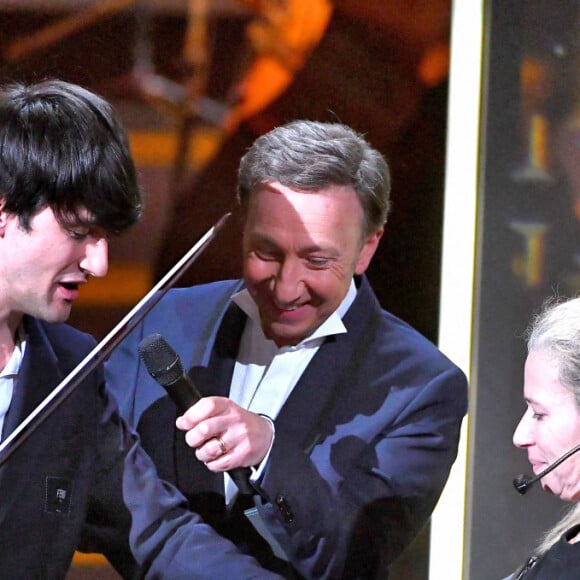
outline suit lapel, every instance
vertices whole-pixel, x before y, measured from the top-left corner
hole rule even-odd
[[[342,399],[342,393],[352,385],[351,377],[357,372],[359,363],[364,357],[375,334],[375,327],[379,319],[379,306],[364,277],[356,299],[343,320],[348,332],[330,337],[324,342],[298,382],[276,420],[276,437],[277,445],[293,444],[300,440],[305,451],[309,452],[323,434],[326,420],[335,407],[337,401]]]
[[[9,410],[5,418],[3,440],[18,427],[62,379],[62,373],[57,363],[53,350],[37,320],[28,319],[26,327],[27,333],[27,346]],[[18,481],[27,482],[30,476],[30,466],[41,460],[42,452],[45,446],[50,444],[50,437],[35,437],[24,442],[14,450],[0,470],[0,483],[2,499],[0,503],[0,524],[18,498],[25,485],[18,485]],[[36,428],[34,422],[31,427]],[[31,434],[31,430],[24,432]]]
[[[37,321],[32,319],[27,319],[27,343],[26,350],[9,410],[6,416],[3,437],[9,435],[42,401],[57,385],[63,377],[52,347]]]
[[[245,315],[235,304],[231,304],[228,308],[220,325],[216,339],[217,349],[213,350],[207,367],[195,366],[188,371],[195,384],[203,395],[215,395],[228,397],[235,361],[245,322]],[[191,487],[191,492],[202,489],[224,495],[223,475],[211,472],[199,461],[195,458],[194,451],[186,444],[182,433],[178,431],[175,442],[177,474],[178,480],[186,491]]]
[[[209,374],[214,377],[214,393],[227,397],[229,393],[235,363],[247,317],[243,311],[235,304],[231,304],[226,312],[217,334],[215,343],[216,347],[213,351],[208,368]]]

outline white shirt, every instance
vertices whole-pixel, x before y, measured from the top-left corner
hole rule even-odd
[[[356,287],[353,279],[345,297],[337,309],[309,336],[296,345],[279,347],[273,341],[266,338],[262,330],[257,306],[246,288],[232,297],[233,300],[248,316],[235,365],[230,389],[229,398],[245,409],[275,419],[309,363],[326,337],[347,332],[342,319],[356,297]],[[237,489],[226,473],[225,483],[227,504],[234,496]],[[258,478],[269,456],[269,452],[253,474],[252,479]]]
[[[20,327],[17,333],[17,339],[14,350],[4,369],[0,373],[0,440],[2,440],[2,435],[5,416],[10,406],[12,400],[14,387],[16,383],[21,365],[24,356],[26,345],[26,341],[24,335],[24,329]]]

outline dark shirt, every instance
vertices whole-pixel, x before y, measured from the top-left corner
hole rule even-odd
[[[537,579],[544,580],[577,580],[580,576],[580,543],[569,543],[569,539],[573,537],[580,532],[580,524],[575,526],[562,535],[559,541],[552,546],[544,556],[536,560],[530,559],[524,568],[515,575],[514,580],[533,580]]]

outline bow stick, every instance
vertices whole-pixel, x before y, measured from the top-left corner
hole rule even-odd
[[[4,464],[10,455],[24,442],[34,429],[54,411],[96,367],[103,363],[105,359],[112,351],[143,319],[165,294],[179,279],[183,273],[201,253],[222,227],[231,213],[226,214],[200,238],[197,242],[139,302],[69,374],[28,416],[0,445],[0,466]]]

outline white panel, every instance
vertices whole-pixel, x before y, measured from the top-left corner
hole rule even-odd
[[[484,0],[457,0],[453,2],[452,17],[450,71],[443,244],[439,336],[439,348],[470,377],[474,267],[475,261],[476,205],[478,185],[478,160],[484,12]],[[453,580],[462,578],[466,495],[467,419],[463,426],[458,457],[432,519],[431,532],[429,580]]]

